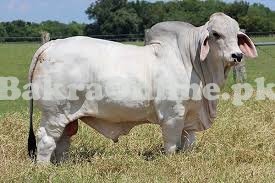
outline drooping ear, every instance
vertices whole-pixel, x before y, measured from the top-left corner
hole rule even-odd
[[[254,44],[250,38],[245,34],[241,32],[239,32],[238,35],[238,44],[241,50],[247,57],[252,58],[256,58],[258,55],[257,51]]]
[[[200,60],[203,61],[205,60],[208,54],[210,49],[209,44],[209,34],[208,30],[205,30],[204,32],[203,30],[200,41],[201,45],[200,54]]]

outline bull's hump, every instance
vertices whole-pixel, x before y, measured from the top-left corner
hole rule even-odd
[[[196,27],[191,24],[186,22],[174,21],[168,21],[164,22],[161,22],[155,25],[151,28],[153,31],[156,30],[163,30],[171,32],[179,32],[177,31],[187,29],[194,28]]]

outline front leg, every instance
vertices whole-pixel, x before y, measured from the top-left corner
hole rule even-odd
[[[183,128],[183,124],[182,120],[172,119],[170,119],[161,126],[162,128],[162,132],[164,143],[165,152],[168,154],[174,153],[179,149],[181,148],[181,136]]]
[[[195,137],[195,133],[192,131],[187,131],[183,130],[182,132],[181,139],[181,149],[185,151],[191,148],[196,139]]]

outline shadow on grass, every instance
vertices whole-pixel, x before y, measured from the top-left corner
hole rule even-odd
[[[82,147],[80,148],[72,148],[69,157],[73,163],[86,162],[91,162],[94,157],[103,155],[104,154],[104,150],[99,148],[94,149],[87,147]]]
[[[145,151],[139,152],[139,156],[141,156],[144,160],[148,161],[152,161],[158,158],[159,157],[164,156],[168,156],[165,152],[164,148],[160,145],[160,146],[153,147],[151,150],[147,150]],[[182,155],[189,156],[193,153],[196,153],[201,151],[199,147],[196,145],[193,146],[186,150],[182,150],[178,149],[176,152],[176,154],[180,154]]]
[[[106,153],[104,149],[100,148],[97,148],[93,149],[89,147],[85,147],[77,148],[75,147],[70,150],[71,152],[69,156],[69,159],[73,162],[71,163],[91,162],[93,161],[91,160],[97,156],[104,156],[105,152]],[[148,161],[153,161],[162,156],[167,156],[164,149],[162,145],[158,145],[158,146],[151,147],[149,150],[145,150],[138,152],[138,156],[140,156],[143,160]],[[194,152],[198,152],[200,151],[198,146],[194,146],[189,149],[185,151],[181,150],[177,150],[176,154],[189,155]],[[124,155],[127,156],[127,153]]]
[[[161,156],[165,155],[165,153],[164,148],[160,145],[161,146],[156,146],[149,150],[146,150],[141,152],[140,151],[138,155],[143,159],[147,161],[152,161],[156,159]]]

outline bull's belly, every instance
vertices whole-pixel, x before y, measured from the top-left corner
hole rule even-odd
[[[115,142],[117,142],[119,137],[122,135],[127,135],[133,127],[134,127],[141,124],[148,123],[146,122],[141,121],[139,122],[127,122],[113,123],[113,122],[97,118],[87,116],[85,117],[80,118],[81,120],[104,136],[111,139]]]
[[[101,99],[103,100],[95,101],[85,101],[81,108],[80,113],[84,116],[89,116],[107,121],[110,123],[133,122],[150,121],[155,122],[156,117],[155,117],[153,108],[150,104],[150,101],[139,101],[123,100],[119,100],[115,101],[110,99]]]
[[[153,117],[153,111],[148,101],[138,101],[122,100],[116,101],[108,99],[104,99],[96,102],[92,102],[86,101],[83,106],[85,106],[82,110],[82,114],[86,115],[80,118],[80,119],[88,125],[106,137],[111,139],[116,143],[121,135],[127,135],[133,127],[142,124],[157,121]]]

